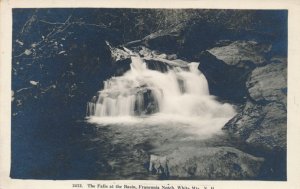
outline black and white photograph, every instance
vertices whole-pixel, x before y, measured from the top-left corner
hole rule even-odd
[[[41,179],[189,179],[286,180],[287,54],[287,10],[221,10],[189,9],[61,9],[47,8],[45,9],[13,9],[12,96],[12,151],[11,178]]]
[[[60,181],[68,180],[113,181],[123,180],[182,181],[245,181],[258,182],[288,181],[288,112],[288,77],[289,57],[288,44],[290,11],[286,8],[266,9],[163,8],[75,7],[16,7],[11,10],[11,61],[4,64],[11,64],[11,70],[7,70],[11,76],[10,105],[10,151],[9,178],[13,180]]]

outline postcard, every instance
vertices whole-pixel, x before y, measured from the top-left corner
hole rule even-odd
[[[299,126],[299,84],[299,26],[297,22],[300,6],[296,1],[224,1],[143,1],[57,1],[41,2],[14,0],[1,2],[1,84],[1,126],[0,189],[44,188],[157,189],[210,189],[233,188],[297,188],[299,173]]]

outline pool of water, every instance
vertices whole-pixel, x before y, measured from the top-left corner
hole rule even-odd
[[[106,120],[106,123],[92,122],[84,120],[62,123],[60,125],[48,124],[40,125],[32,128],[28,126],[25,133],[22,128],[14,128],[12,155],[12,164],[11,175],[13,178],[34,179],[69,179],[93,179],[97,180],[134,179],[144,180],[151,179],[178,179],[176,178],[163,178],[149,170],[150,156],[153,155],[163,157],[180,148],[193,148],[197,150],[203,147],[233,147],[258,157],[266,156],[266,165],[263,171],[264,176],[256,179],[269,180],[277,180],[284,179],[285,161],[286,154],[254,154],[259,151],[249,149],[245,144],[232,138],[220,129],[216,133],[216,129],[211,132],[196,125],[178,123],[178,119],[174,118],[174,121],[165,121],[161,122],[147,121],[115,122],[112,120]]]
[[[77,156],[78,162],[85,162],[82,164],[90,164],[86,167],[92,167],[92,169],[88,171],[90,180],[91,179],[159,179],[159,175],[152,174],[149,170],[150,155],[165,156],[180,148],[189,147],[199,148],[204,147],[229,146],[234,146],[228,135],[221,130],[213,134],[205,135],[201,129],[199,132],[199,128],[189,125],[179,124],[175,122],[167,122],[164,124],[142,124],[139,122],[128,124],[110,124],[88,123],[84,121],[80,123],[85,125],[86,130],[74,144],[77,145],[84,145],[84,149],[80,148],[81,152],[79,156]],[[73,166],[78,168],[83,165]]]

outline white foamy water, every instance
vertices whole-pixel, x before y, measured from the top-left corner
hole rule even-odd
[[[121,76],[112,78],[104,82],[104,89],[98,92],[97,96],[93,97],[92,101],[88,103],[87,110],[88,118],[89,122],[96,123],[100,125],[138,125],[163,125],[172,124],[190,126],[198,133],[212,134],[219,131],[226,122],[234,116],[235,112],[231,105],[227,104],[222,104],[215,100],[213,96],[209,95],[208,84],[206,78],[198,69],[199,63],[191,62],[187,68],[168,66],[168,71],[163,73],[158,70],[151,70],[147,68],[147,64],[138,56],[132,56],[131,69]]]

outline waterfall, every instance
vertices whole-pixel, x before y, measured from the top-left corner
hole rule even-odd
[[[193,62],[183,66],[173,66],[179,64],[174,62],[174,64],[166,65],[168,71],[155,70],[148,68],[142,57],[131,53],[131,59],[130,70],[125,73],[121,76],[111,78],[104,82],[104,88],[96,94],[88,104],[87,109],[87,114],[90,119],[96,118],[100,122],[105,119],[110,118],[116,122],[120,119],[125,117],[136,118],[144,118],[156,116],[156,122],[159,119],[164,120],[168,118],[175,120],[177,119],[197,122],[208,122],[204,120],[222,121],[223,126],[235,113],[231,105],[219,103],[214,97],[209,94],[208,83],[204,75],[198,69],[199,63]]]

